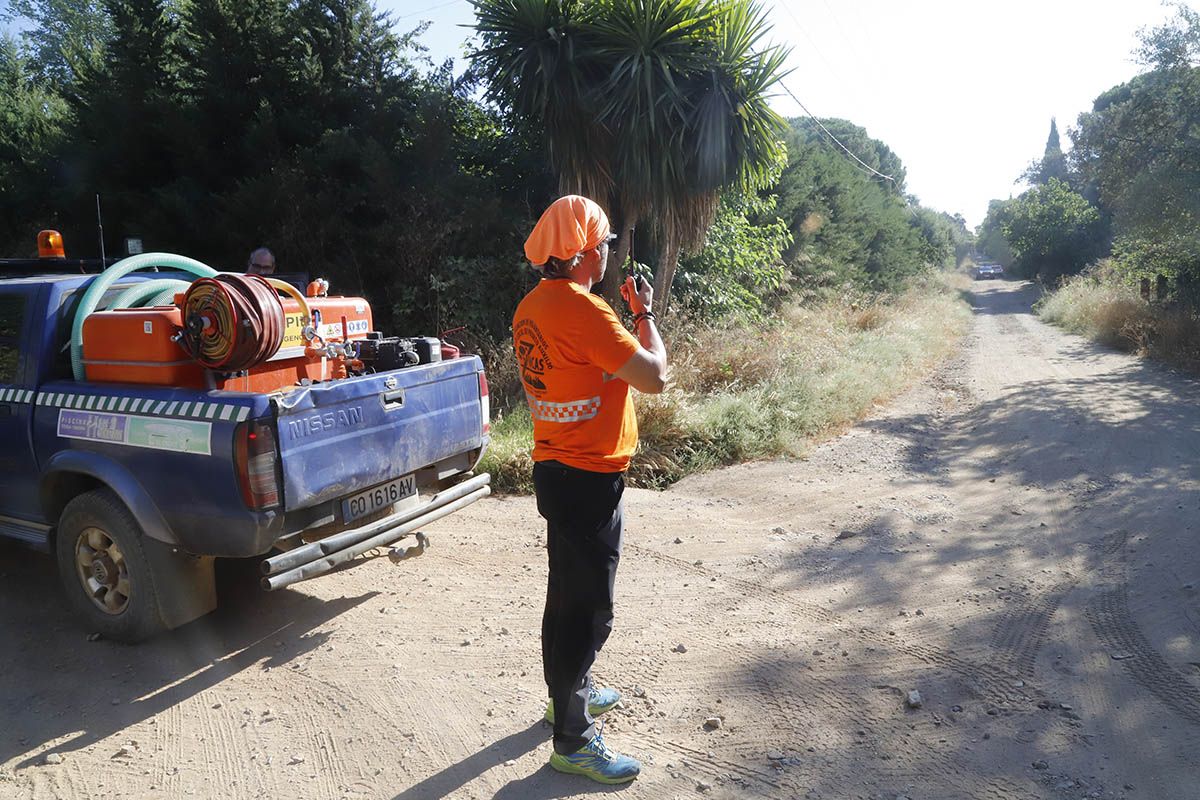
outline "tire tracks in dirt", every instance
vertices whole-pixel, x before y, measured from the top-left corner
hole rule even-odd
[[[1066,577],[1047,588],[1024,597],[1000,615],[992,632],[991,646],[1002,660],[1017,674],[1027,678],[1034,676],[1037,661],[1053,618],[1064,599],[1079,583],[1081,575],[1068,573]],[[1065,509],[1061,501],[1049,510],[1051,538],[1062,539]]]
[[[164,792],[169,797],[179,797],[183,792],[180,763],[183,759],[182,713],[179,705],[175,704],[167,707],[164,711],[156,716],[154,744],[164,743],[161,754],[157,759]]]
[[[639,751],[650,753],[661,759],[675,758],[684,761],[682,765],[690,772],[698,773],[714,781],[730,780],[742,789],[758,793],[765,797],[777,797],[779,789],[796,788],[765,769],[757,769],[742,763],[714,756],[678,741],[646,738],[639,742]]]
[[[1170,711],[1193,725],[1200,726],[1200,691],[1168,663],[1143,633],[1129,609],[1125,552],[1127,532],[1119,531],[1106,537],[1103,546],[1103,558],[1100,587],[1085,609],[1085,615],[1095,634],[1119,663],[1129,678],[1148,692]]]
[[[1079,579],[1071,577],[1029,597],[1024,598],[1014,607],[1003,612],[994,630],[991,645],[1016,674],[1027,678],[1033,676],[1037,658],[1044,642],[1052,619],[1063,599],[1076,585]]]
[[[234,727],[229,713],[207,713],[202,709],[191,715],[193,719],[198,717],[202,756],[204,763],[208,766],[207,781],[213,785],[227,788],[234,793],[234,788],[245,783],[248,776],[243,761],[243,738],[234,735]],[[194,709],[201,706],[200,698],[192,698],[184,705],[191,705]]]
[[[913,733],[905,715],[887,711],[872,712],[872,697],[848,691],[846,683],[829,677],[829,672],[796,672],[803,660],[780,662],[759,655],[713,631],[700,636],[696,649],[711,648],[724,654],[723,663],[745,665],[754,671],[753,687],[740,687],[767,707],[776,741],[782,727],[797,741],[809,742],[816,731],[829,727],[831,715],[853,728],[875,732],[876,747],[869,756],[857,756],[854,750],[870,743],[854,737],[832,735],[810,762],[801,756],[773,780],[764,779],[762,772],[725,760],[725,768],[734,767],[744,779],[763,782],[767,786],[801,793],[820,783],[825,769],[817,759],[850,760],[851,766],[866,757],[872,760],[870,773],[880,787],[897,787],[909,784],[929,784],[930,773],[936,774],[941,785],[952,788],[955,797],[995,800],[1030,800],[1043,796],[1006,778],[963,774],[962,766],[953,753],[941,753],[930,747],[929,737]],[[886,651],[877,659],[888,660],[887,652],[906,656],[917,664],[939,668],[954,674],[963,687],[985,699],[1007,705],[1016,699],[1029,700],[1025,693],[1012,691],[1018,677],[997,668],[963,659],[927,645],[898,643],[893,637],[868,629],[853,630],[838,615],[824,608],[800,601],[784,593],[639,545],[625,544],[627,550],[690,574],[718,578],[751,597],[783,604],[813,621],[832,626],[832,633]],[[738,687],[726,687],[737,704]],[[873,690],[894,693],[893,687],[875,686]],[[913,763],[922,763],[919,775],[908,767]],[[711,774],[720,772],[691,765]],[[652,741],[645,749],[656,750]]]
[[[1011,703],[1015,695],[1019,699],[1030,700],[1039,693],[1032,686],[1014,687],[1022,679],[1018,675],[993,664],[971,661],[934,646],[916,643],[899,642],[893,637],[870,628],[852,626],[843,618],[826,608],[798,600],[788,594],[772,588],[740,579],[733,576],[668,555],[644,546],[626,543],[626,549],[689,573],[709,577],[715,576],[754,597],[766,598],[786,604],[789,608],[812,621],[831,626],[837,634],[908,656],[921,663],[948,669],[977,691],[980,696],[999,703]]]

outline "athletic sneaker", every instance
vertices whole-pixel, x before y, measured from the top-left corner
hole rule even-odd
[[[615,707],[622,697],[617,690],[608,688],[598,690],[592,686],[589,690],[588,703],[588,710],[594,719]],[[553,726],[555,717],[553,700],[549,700],[544,717],[545,721]]]
[[[587,744],[574,753],[567,755],[553,753],[549,760],[550,767],[560,772],[583,775],[603,784],[619,784],[634,780],[640,772],[640,764],[636,759],[616,753],[607,747],[600,733],[597,733]]]

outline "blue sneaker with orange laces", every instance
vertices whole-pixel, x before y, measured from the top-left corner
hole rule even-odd
[[[640,763],[634,758],[617,753],[609,749],[603,739],[601,733],[597,733],[588,743],[574,753],[565,755],[554,752],[548,761],[552,768],[563,773],[582,775],[604,784],[622,784],[633,780],[640,774]]]
[[[593,687],[589,689],[588,710],[593,718],[600,716],[613,708],[619,703],[621,696],[617,690],[609,688],[599,689]],[[543,719],[553,726],[555,717],[553,700],[549,700]]]

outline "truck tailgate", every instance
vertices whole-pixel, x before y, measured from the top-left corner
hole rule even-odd
[[[482,446],[483,438],[479,375],[483,366],[477,357],[472,356],[298,388],[275,400],[286,510],[303,508],[361,490]]]

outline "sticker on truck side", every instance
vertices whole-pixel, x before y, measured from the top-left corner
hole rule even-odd
[[[193,454],[211,455],[211,423],[188,420],[171,420],[119,414],[60,409],[58,419],[57,432],[60,437]]]
[[[302,334],[303,330],[303,314],[290,314],[285,316],[285,329],[284,336],[280,349],[299,346],[303,348],[307,343]],[[326,338],[340,338],[343,332],[340,322],[325,323],[320,326],[319,334]],[[347,333],[351,336],[368,333],[369,327],[367,320],[357,319],[347,321]]]

